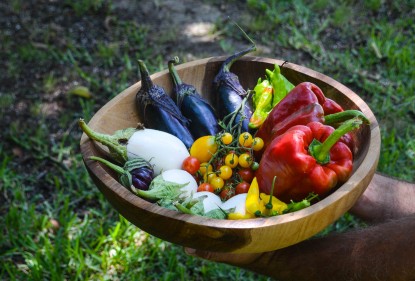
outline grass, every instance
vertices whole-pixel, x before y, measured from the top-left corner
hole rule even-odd
[[[158,48],[148,48],[153,37],[151,27],[117,13],[111,1],[85,0],[51,4],[48,9],[59,11],[63,18],[56,17],[53,26],[36,10],[30,12],[38,19],[24,18],[29,8],[24,1],[14,0],[2,5],[3,13],[20,24],[18,32],[5,25],[0,35],[0,62],[3,70],[0,74],[0,110],[3,121],[0,148],[0,226],[0,280],[223,280],[267,280],[267,278],[233,267],[202,260],[185,255],[182,248],[149,235],[129,223],[112,208],[91,181],[83,165],[79,151],[80,132],[75,122],[80,116],[88,120],[104,103],[138,79],[135,60],[144,57],[151,72],[162,69],[166,58],[172,55],[163,47],[163,39],[157,39]],[[242,26],[259,45],[266,46],[271,52],[266,55],[284,59],[315,69],[345,84],[365,99],[375,114],[381,127],[382,144],[378,171],[414,182],[415,156],[415,96],[415,43],[413,15],[414,1],[344,1],[340,6],[326,0],[312,1],[248,1],[239,6]],[[322,235],[361,226],[361,222],[348,213],[337,222],[323,231]],[[243,40],[226,27],[225,21],[217,21],[215,29],[225,31],[220,43],[226,52],[233,52],[231,40]],[[80,85],[86,86],[93,95],[90,99],[68,93],[73,88]],[[68,27],[63,19],[72,14],[77,18]],[[105,18],[109,19],[111,27],[103,33]],[[170,44],[174,38],[167,37],[165,44]],[[203,1],[217,6],[216,1]]]

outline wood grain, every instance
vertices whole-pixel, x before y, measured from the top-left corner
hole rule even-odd
[[[266,69],[273,69],[275,64],[280,65],[282,73],[295,84],[305,81],[313,82],[321,88],[327,97],[334,99],[346,109],[359,109],[371,120],[370,126],[364,126],[354,133],[359,147],[355,152],[354,171],[350,179],[329,196],[310,207],[296,212],[275,217],[235,221],[227,220],[218,220],[184,214],[163,208],[137,197],[117,182],[116,176],[97,162],[88,159],[91,155],[105,156],[105,149],[90,140],[84,134],[81,139],[81,151],[87,169],[94,182],[114,208],[135,225],[145,231],[162,239],[187,247],[224,252],[247,253],[269,251],[289,246],[309,238],[321,231],[350,209],[369,184],[376,170],[380,151],[380,130],[375,117],[366,103],[355,93],[340,83],[320,73],[304,67],[280,60],[247,56],[233,64],[231,71],[238,75],[241,83],[247,89],[253,89],[259,77],[263,77]],[[95,130],[104,133],[112,133],[119,129],[136,126],[139,121],[135,108],[135,96],[141,84],[137,82],[110,101],[95,114],[88,124]],[[225,57],[214,57],[191,62],[177,66],[177,70],[183,82],[194,85],[210,102],[212,95],[211,83]],[[153,82],[163,87],[171,93],[172,85],[171,79],[166,70],[152,75]]]

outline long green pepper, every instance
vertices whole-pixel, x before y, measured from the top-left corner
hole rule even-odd
[[[290,82],[281,74],[280,68],[276,63],[273,71],[267,69],[265,70],[266,74],[266,79],[262,80],[261,77],[258,81],[257,84],[254,88],[253,102],[255,110],[250,119],[249,128],[256,129],[260,127],[263,123],[267,117],[269,113],[294,87],[294,85]]]

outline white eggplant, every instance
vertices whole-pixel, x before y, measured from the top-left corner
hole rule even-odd
[[[246,203],[247,193],[243,193],[234,196],[222,204],[222,209],[228,212],[234,213],[238,213],[242,215],[246,215]]]
[[[164,180],[169,182],[173,182],[179,184],[187,184],[184,186],[180,188],[182,189],[180,189],[182,193],[180,197],[187,198],[191,197],[191,196],[197,192],[197,188],[198,186],[196,181],[191,174],[186,171],[179,169],[173,169],[165,171],[161,173],[161,175]]]
[[[127,160],[140,157],[147,161],[153,166],[155,175],[159,175],[163,171],[174,169],[180,169],[185,158],[189,156],[189,152],[183,142],[178,138],[168,133],[159,130],[140,128],[142,129],[128,128],[116,131],[113,135],[102,134],[94,131],[85,123],[83,119],[79,119],[79,124],[81,128],[89,138],[99,142],[108,147],[112,158],[123,165]]]
[[[219,196],[211,192],[201,191],[203,192],[198,192],[194,193],[192,197],[188,200],[181,202],[174,202],[173,205],[180,211],[184,213],[189,214],[203,216],[211,218],[220,219],[226,219],[227,213],[222,210],[222,202]]]
[[[150,185],[149,190],[146,191],[138,190],[135,191],[136,194],[141,197],[152,201],[156,201],[159,205],[167,208],[171,207],[173,202],[180,200],[185,200],[191,198],[191,195],[197,191],[197,184],[194,178],[187,172],[183,170],[177,169],[172,170],[165,171],[161,173],[161,174],[154,178]]]
[[[211,211],[216,209],[220,209],[222,206],[222,202],[219,196],[211,192],[203,191],[202,191],[194,194],[193,193],[193,198],[197,199],[195,198],[205,197],[203,200],[204,213],[207,213]]]

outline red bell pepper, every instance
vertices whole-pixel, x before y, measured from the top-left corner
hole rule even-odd
[[[314,84],[309,82],[304,82],[299,84],[287,94],[288,95],[274,107],[258,131],[256,135],[264,140],[265,147],[272,139],[288,130],[291,127],[295,125],[304,125],[314,121],[324,122],[324,115],[331,114],[343,111],[342,107],[332,100],[328,98],[326,98],[320,88]]]
[[[261,192],[269,194],[271,190],[273,178],[276,176],[276,180],[273,195],[284,202],[299,201],[307,197],[310,193],[314,193],[323,196],[327,194],[336,186],[345,182],[351,176],[353,165],[353,155],[351,150],[342,140],[342,136],[348,132],[357,128],[363,123],[362,119],[367,122],[369,121],[362,115],[346,121],[335,130],[333,127],[317,122],[312,122],[306,125],[297,125],[289,129],[283,134],[275,138],[267,147],[264,152],[257,171],[256,175]]]

